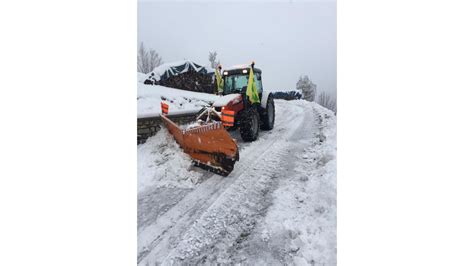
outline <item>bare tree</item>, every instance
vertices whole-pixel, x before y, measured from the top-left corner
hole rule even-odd
[[[162,59],[156,51],[152,49],[151,48],[149,52],[150,56],[150,72],[156,67],[162,64]]]
[[[335,112],[336,114],[337,110],[337,107],[336,100],[333,99],[328,93],[324,92],[323,92],[319,94],[318,99],[318,104],[319,104],[324,107]]]
[[[148,73],[152,71],[156,67],[162,64],[162,59],[156,51],[150,48],[149,51],[145,48],[143,42],[140,45],[137,56],[137,71],[143,73]]]
[[[148,53],[144,47],[143,41],[140,45],[138,52],[137,59],[137,71],[143,73],[149,73],[146,71],[144,71],[149,69],[148,64],[149,66],[148,59]]]
[[[310,80],[308,76],[304,76],[300,77],[296,85],[296,89],[301,91],[304,99],[308,101],[315,101],[316,95],[316,84],[315,84]]]
[[[216,68],[219,64],[221,62],[216,62],[217,58],[217,52],[215,51],[213,52],[209,52],[209,57],[208,57],[211,64],[212,69],[213,68]]]

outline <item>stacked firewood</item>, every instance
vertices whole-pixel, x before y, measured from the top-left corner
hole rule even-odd
[[[214,93],[214,89],[215,85],[213,81],[213,74],[207,74],[199,73],[191,69],[188,71],[174,76],[170,76],[168,79],[157,80],[150,76],[146,81],[145,79],[145,84],[159,85],[174,88],[190,91],[208,93]]]

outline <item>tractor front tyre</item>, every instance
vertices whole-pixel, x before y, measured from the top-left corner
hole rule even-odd
[[[241,116],[240,128],[240,132],[242,139],[246,142],[250,142],[256,140],[258,137],[260,125],[259,116],[259,114],[256,107],[252,106],[247,109],[242,111]]]
[[[262,116],[262,122],[261,129],[264,130],[269,130],[273,129],[274,125],[275,113],[275,109],[273,97],[270,95],[267,101],[267,105],[265,110]]]

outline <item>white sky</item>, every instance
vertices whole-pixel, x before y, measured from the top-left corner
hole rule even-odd
[[[255,60],[256,66],[263,71],[263,89],[272,90],[294,89],[299,76],[306,74],[318,87],[318,91],[324,90],[336,95],[336,1],[320,1],[318,2],[260,2],[256,3],[240,2],[227,2],[223,3],[209,2],[138,2],[138,42],[144,42],[146,47],[153,48],[160,54],[165,62],[187,59],[202,64],[209,64],[208,57],[209,51],[217,51],[220,62],[225,66],[247,63]]]

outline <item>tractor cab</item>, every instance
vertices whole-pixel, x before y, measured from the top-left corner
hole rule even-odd
[[[234,94],[236,93],[241,94],[245,94],[246,92],[249,76],[250,71],[250,67],[242,67],[226,70],[223,73],[224,84],[223,95]],[[254,68],[254,76],[257,89],[259,96],[261,96],[263,89],[262,83],[261,70],[257,68]]]
[[[246,94],[251,67],[250,65],[242,65],[224,70],[223,75],[224,85],[222,98],[214,103],[215,108],[222,107],[218,111],[223,111],[235,113],[235,119],[234,128],[239,126],[242,139],[245,141],[253,141],[257,139],[259,133],[259,129],[266,130],[272,130],[274,123],[275,111],[273,97],[271,92],[263,92],[262,77],[262,71],[257,68],[253,67],[254,80],[260,102],[254,103],[250,102]]]

